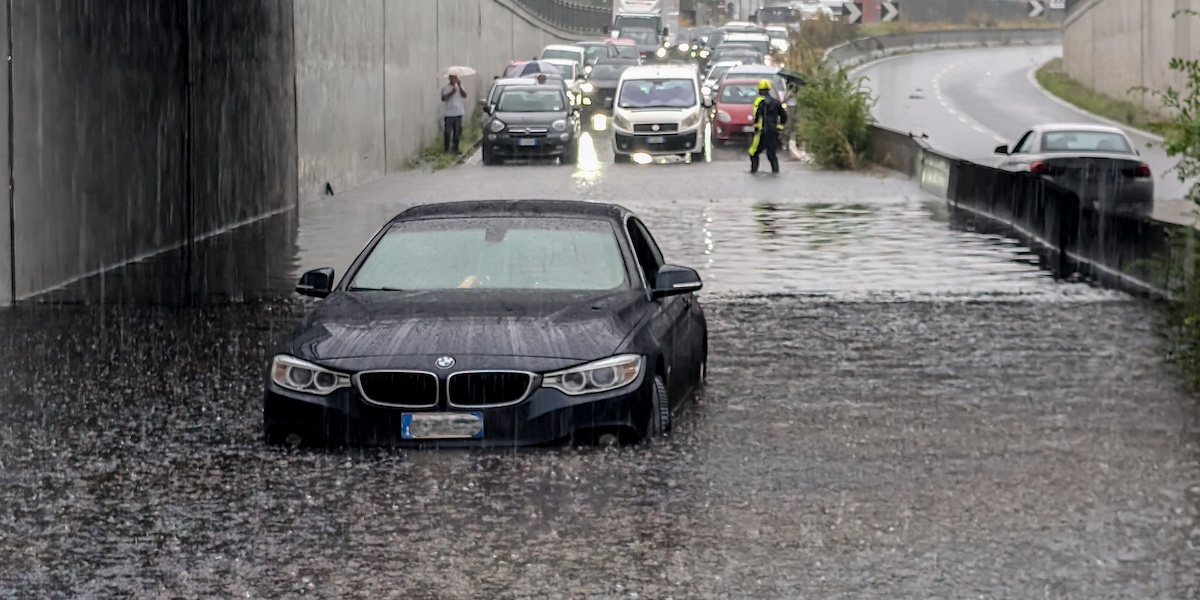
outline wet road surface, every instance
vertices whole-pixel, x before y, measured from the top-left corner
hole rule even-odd
[[[1034,126],[1049,123],[1103,123],[1049,96],[1037,86],[1032,73],[1055,57],[1062,57],[1062,46],[1014,46],[919,53],[892,58],[863,67],[857,74],[868,78],[867,86],[880,97],[874,113],[882,126],[902,131],[929,135],[928,141],[934,148],[980,164],[996,165],[999,161],[993,150],[999,144],[1014,145],[1027,130]],[[1125,129],[1155,174],[1156,217],[1180,223],[1193,223],[1192,206],[1182,200],[1188,189],[1171,171],[1177,161],[1167,156],[1157,141],[1131,129]]]
[[[881,173],[848,177],[790,163],[781,177],[751,177],[732,159],[693,165],[586,165],[586,151],[579,167],[468,165],[441,173],[410,172],[302,207],[299,214],[209,242],[209,251],[236,252],[243,284],[224,291],[232,269],[213,254],[196,270],[208,284],[206,300],[233,298],[238,302],[168,310],[110,297],[106,306],[27,306],[0,314],[0,396],[6,415],[0,431],[0,598],[287,597],[342,598],[1195,598],[1200,592],[1200,435],[1194,403],[1159,356],[1148,309],[1124,295],[1052,280],[1016,243],[949,228],[942,207],[905,179]],[[261,382],[267,357],[311,302],[287,294],[299,270],[328,265],[343,269],[381,222],[412,202],[483,197],[556,197],[619,201],[643,215],[671,262],[699,266],[706,279],[705,303],[711,329],[710,386],[681,416],[671,439],[637,448],[409,452],[266,448],[260,441]],[[119,273],[83,290],[128,290]]]

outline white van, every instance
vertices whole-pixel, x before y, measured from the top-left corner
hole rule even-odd
[[[666,155],[691,155],[693,164],[702,161],[705,149],[709,102],[702,97],[698,71],[694,65],[645,65],[628,68],[621,76],[614,100],[612,121],[614,158],[617,163],[629,162],[633,154]]]

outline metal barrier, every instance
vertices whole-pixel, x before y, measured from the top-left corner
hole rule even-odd
[[[918,137],[876,126],[872,130],[872,158],[877,164],[900,171],[920,181],[924,189],[948,200],[956,226],[1011,235],[1021,239],[1042,256],[1044,266],[1060,277],[1081,276],[1113,288],[1159,297],[1167,296],[1172,265],[1183,265],[1192,249],[1173,242],[1177,240],[1195,241],[1196,236],[1192,228],[1099,208],[1081,200],[1075,192],[1033,175],[999,170],[936,152]]]
[[[577,3],[564,0],[515,0],[516,3],[532,13],[559,27],[573,31],[601,33],[605,27],[611,24],[612,16],[611,6],[607,8]]]
[[[836,62],[843,67],[850,68],[900,52],[1001,45],[1045,45],[1062,43],[1062,31],[1057,29],[972,29],[925,32],[904,33],[857,39],[831,48],[825,54],[825,60]]]

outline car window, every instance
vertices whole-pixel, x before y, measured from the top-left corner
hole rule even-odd
[[[648,230],[639,220],[632,218],[627,221],[627,227],[635,254],[645,276],[648,285],[653,286],[656,280],[657,274],[664,262],[661,252]]]
[[[586,55],[589,62],[593,62],[600,59],[609,57],[610,53],[610,48],[606,45],[602,46],[587,46],[585,49]]]
[[[719,102],[725,104],[752,104],[758,95],[757,86],[745,84],[725,85],[721,91]]]
[[[1035,138],[1032,131],[1028,131],[1021,139],[1014,148],[1013,154],[1029,153],[1032,149]]]
[[[627,58],[636,59],[640,58],[640,54],[635,46],[619,45],[615,46],[617,50],[617,55],[622,58]]]
[[[631,79],[625,81],[621,87],[618,104],[622,108],[686,108],[694,106],[697,102],[695,83],[689,79]]]
[[[450,218],[396,223],[387,231],[372,250],[354,276],[351,290],[440,290],[470,287],[516,289],[606,290],[627,287],[625,265],[613,226],[608,221],[594,219],[497,217],[493,218]]]
[[[574,61],[580,61],[580,55],[578,51],[569,50],[549,49],[543,52],[541,57],[543,60],[548,59],[562,59]]]
[[[1044,133],[1042,137],[1042,152],[1111,152],[1132,154],[1133,150],[1125,137],[1117,133],[1097,131],[1054,131]]]
[[[590,79],[597,80],[618,80],[623,72],[628,69],[631,65],[619,64],[596,64],[590,74]]]
[[[560,112],[565,110],[565,102],[560,91],[550,89],[504,89],[497,104],[497,110],[501,112]]]

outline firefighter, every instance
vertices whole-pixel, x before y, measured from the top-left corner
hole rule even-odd
[[[781,133],[787,123],[787,115],[782,105],[771,93],[771,81],[764,79],[758,83],[759,95],[754,102],[755,128],[755,134],[749,149],[751,160],[751,174],[757,173],[759,165],[759,155],[765,151],[774,175],[779,173],[779,164],[777,154],[780,144]]]

